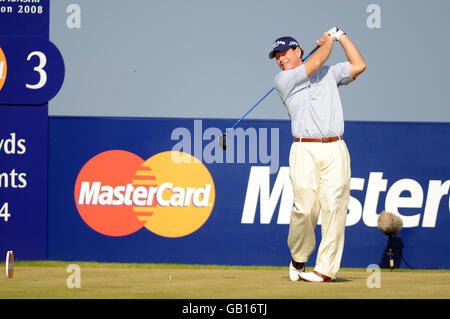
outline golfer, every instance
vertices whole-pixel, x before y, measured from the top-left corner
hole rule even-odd
[[[294,140],[291,146],[289,160],[290,177],[294,191],[294,205],[291,213],[288,242],[292,257],[289,267],[289,278],[293,281],[302,280],[310,282],[324,282],[335,281],[340,265],[344,246],[345,224],[350,193],[350,155],[343,139],[344,125],[343,112],[338,87],[350,83],[365,70],[366,64],[358,49],[343,31],[333,27],[318,40],[319,49],[303,64],[302,59],[303,51],[297,41],[291,37],[283,37],[276,40],[268,58],[274,58],[282,71],[277,74],[274,81],[276,89],[291,118],[291,129]],[[316,262],[313,272],[305,272],[305,264],[315,248],[316,243],[314,231],[321,211],[321,230],[322,238],[318,250]],[[332,51],[334,41],[340,42],[348,61],[330,66],[324,65]]]

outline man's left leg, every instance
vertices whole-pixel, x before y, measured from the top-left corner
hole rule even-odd
[[[324,143],[321,148],[321,157],[322,161],[320,176],[320,202],[322,210],[321,213],[321,229],[322,239],[318,250],[314,272],[310,273],[306,273],[300,277],[307,281],[331,281],[335,279],[340,266],[344,246],[345,232],[345,224],[347,213],[347,209],[350,196],[350,159],[347,147],[343,140],[331,143]]]
[[[350,167],[350,157],[344,141],[339,141],[332,143],[324,144],[324,167],[321,173],[321,190],[320,201],[322,206],[321,229],[322,239],[318,251],[316,262],[315,271],[332,279],[335,279],[340,266],[344,246],[345,234],[345,224],[350,196],[350,178],[351,174]]]

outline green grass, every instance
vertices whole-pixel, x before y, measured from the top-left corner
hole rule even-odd
[[[5,277],[4,263],[0,264],[2,268],[0,275],[0,298],[21,299],[38,298],[55,299],[110,299],[136,299],[305,299],[430,299],[450,299],[450,270],[417,270],[397,269],[391,272],[385,269],[380,272],[381,288],[367,288],[367,278],[375,273],[366,272],[366,269],[346,268],[340,270],[336,283],[322,283],[290,282],[287,277],[287,267],[198,265],[101,263],[95,262],[27,261],[16,261],[15,266],[14,277],[9,279]],[[66,271],[69,264],[77,264],[81,270],[81,288],[68,288],[66,281],[70,274]]]

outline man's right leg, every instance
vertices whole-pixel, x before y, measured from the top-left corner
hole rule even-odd
[[[288,245],[290,249],[293,261],[290,266],[290,276],[292,271],[291,267],[297,263],[305,263],[314,250],[316,242],[314,232],[320,211],[319,192],[319,167],[313,155],[313,150],[309,149],[315,145],[296,142],[291,147],[289,162],[290,168],[290,176],[294,191],[294,206],[291,213],[288,241]]]
[[[295,262],[302,263],[307,262],[315,247],[316,243],[314,230],[316,226],[320,210],[319,202],[317,200],[310,211],[301,211],[294,205],[291,214],[288,238],[288,245],[291,251],[292,258]]]

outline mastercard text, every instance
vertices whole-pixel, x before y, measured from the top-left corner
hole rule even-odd
[[[450,180],[428,180],[427,193],[425,193],[422,185],[412,178],[403,178],[395,181],[388,188],[388,179],[383,177],[383,172],[369,172],[368,178],[352,177],[350,181],[351,194],[364,191],[364,187],[366,183],[365,195],[357,197],[350,196],[346,226],[352,226],[362,221],[368,227],[377,227],[378,211],[383,209],[400,216],[403,222],[403,228],[419,227],[422,213],[422,228],[435,228],[441,200],[448,201],[442,210],[450,212]],[[270,224],[279,202],[277,224],[289,224],[290,216],[294,201],[294,193],[289,174],[289,167],[281,167],[271,190],[270,183],[270,168],[266,166],[251,166],[241,222],[243,224],[254,224],[259,200],[260,224]],[[381,192],[386,192],[384,205],[378,210],[380,197]],[[409,209],[408,214],[401,214],[405,209]],[[319,215],[318,224],[321,225],[321,216]],[[404,192],[409,193],[411,196],[404,196]]]
[[[163,207],[171,206],[172,207],[187,207],[192,205],[196,207],[205,207],[209,205],[209,200],[211,188],[211,184],[207,184],[203,187],[179,187],[167,182],[160,185],[147,187],[141,186],[136,187],[132,184],[122,185],[116,186],[104,185],[100,182],[82,182],[80,189],[78,201],[79,205],[103,205],[120,206],[152,206],[157,205]]]

